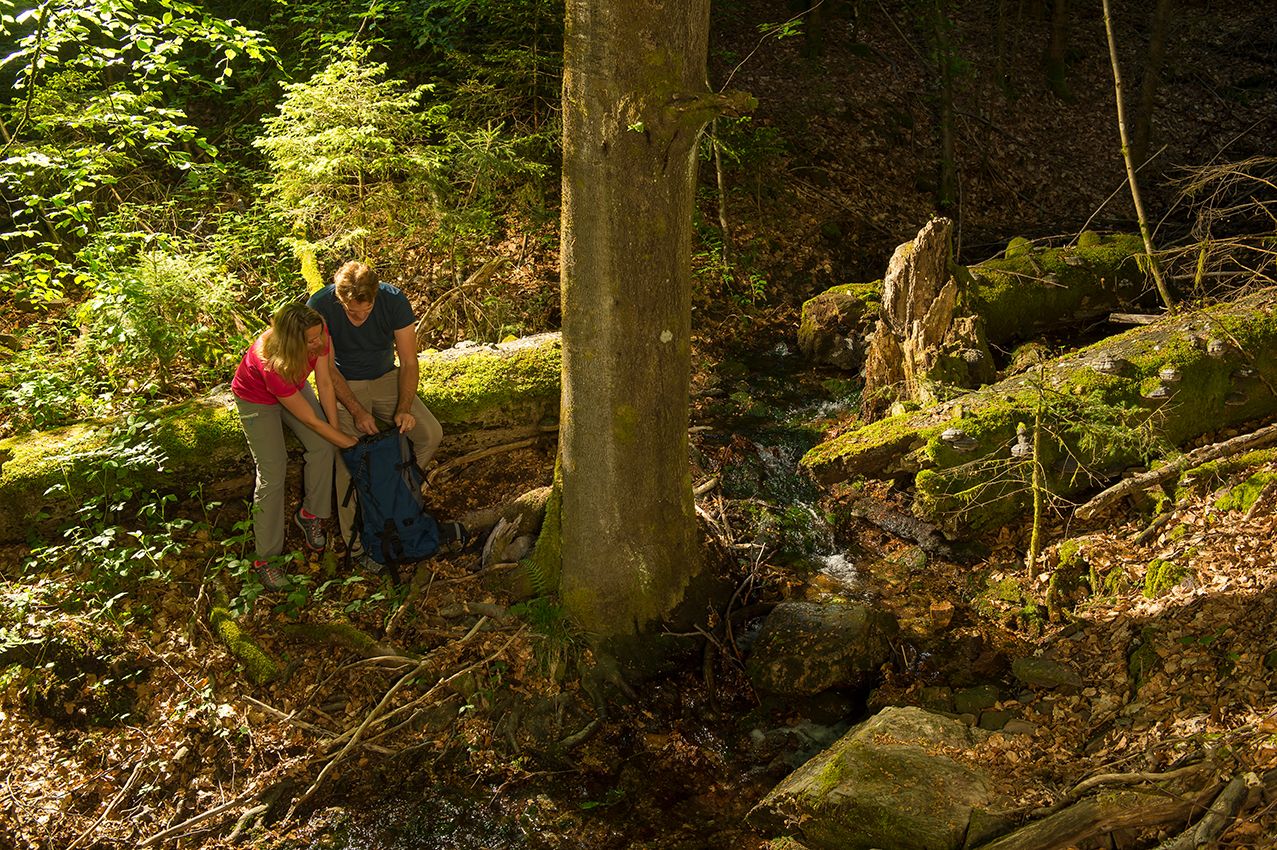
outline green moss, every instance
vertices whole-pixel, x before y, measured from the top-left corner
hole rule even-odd
[[[1150,627],[1144,627],[1137,642],[1132,648],[1127,657],[1128,677],[1131,687],[1131,693],[1135,695],[1159,664],[1159,659],[1155,647],[1156,631]]]
[[[1007,259],[1024,256],[1033,253],[1033,247],[1031,241],[1023,237],[1014,237],[1008,241],[1004,254]]]
[[[242,664],[249,679],[256,684],[267,684],[279,675],[279,666],[248,634],[243,631],[229,610],[218,605],[210,610],[210,626],[227,647],[230,653]]]
[[[539,345],[528,345],[509,353],[483,349],[459,357],[451,352],[421,356],[419,388],[422,399],[446,430],[449,425],[482,424],[494,416],[505,421],[519,417],[518,409],[558,411],[561,365],[561,345],[556,335]],[[536,421],[540,416],[532,415],[531,420]]]
[[[919,465],[916,459],[908,457],[913,451],[922,447],[928,438],[938,434],[944,429],[941,425],[919,428],[913,416],[908,413],[887,418],[853,430],[812,448],[800,459],[800,465],[820,477],[825,470],[846,475],[882,473],[880,462],[888,458],[899,458],[895,465],[885,471],[916,471]]]
[[[1094,231],[1087,230],[1082,232],[1079,236],[1077,242],[1078,247],[1083,248],[1092,248],[1100,246],[1103,241],[1102,237]]]
[[[1147,598],[1153,599],[1161,596],[1168,592],[1187,574],[1187,569],[1171,560],[1155,559],[1148,566],[1146,573],[1143,595]]]
[[[1083,557],[1081,543],[1074,537],[1060,542],[1057,548],[1058,565],[1062,568],[1071,568],[1086,562]]]
[[[296,638],[319,644],[345,648],[367,657],[384,654],[391,654],[388,647],[383,646],[369,634],[348,623],[303,623],[287,624],[282,627],[283,634]]]
[[[1262,472],[1252,475],[1244,481],[1232,487],[1215,501],[1215,508],[1220,511],[1238,511],[1245,512],[1250,510],[1266,487],[1277,480],[1277,473]]]
[[[1193,467],[1182,474],[1182,480],[1212,488],[1241,472],[1256,467],[1277,463],[1277,448],[1258,450]]]
[[[1145,276],[1132,257],[1143,250],[1140,236],[1117,235],[1085,247],[1053,249],[1036,252],[1008,246],[1007,258],[985,262],[969,269],[977,284],[965,294],[971,312],[983,318],[989,340],[999,342],[1021,338],[1036,325],[1047,326],[1062,317],[1075,315],[1096,292],[1096,280],[1104,280],[1104,292],[1113,293],[1115,302],[1138,299],[1145,284]],[[1041,279],[1041,284],[1025,283]]]

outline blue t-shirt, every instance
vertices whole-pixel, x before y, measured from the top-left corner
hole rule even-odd
[[[394,335],[396,331],[415,324],[415,318],[409,301],[397,287],[381,282],[370,315],[359,327],[352,325],[335,293],[334,285],[327,286],[312,295],[307,304],[326,318],[334,351],[335,364],[346,380],[370,380],[380,377],[393,369],[395,364]]]

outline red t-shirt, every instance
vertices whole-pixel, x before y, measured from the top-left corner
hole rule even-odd
[[[319,356],[328,356],[330,345],[326,325],[324,331],[325,347],[323,353],[308,358],[306,372],[298,382],[291,383],[276,373],[261,359],[259,348],[265,334],[261,336],[248,348],[235,371],[231,386],[233,394],[238,398],[257,404],[277,404],[280,399],[290,396],[299,391],[313,371]]]

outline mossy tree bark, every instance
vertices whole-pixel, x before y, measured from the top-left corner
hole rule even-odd
[[[709,0],[624,3],[613,0],[569,0],[565,41],[562,236],[563,376],[561,435],[561,590],[565,606],[591,634],[602,640],[641,634],[675,606],[698,569],[698,547],[688,455],[691,277],[691,220],[698,137],[714,116],[750,106],[748,98],[711,95],[705,82]]]

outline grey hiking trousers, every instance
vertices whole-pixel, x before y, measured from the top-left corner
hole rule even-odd
[[[304,491],[302,506],[317,517],[327,518],[331,515],[334,463],[337,459],[337,449],[327,440],[305,425],[280,404],[259,404],[236,398],[236,405],[249,447],[256,464],[256,479],[253,502],[255,515],[253,524],[257,559],[262,561],[283,551],[286,527],[286,490],[287,453],[283,429],[286,423],[305,448],[303,477]],[[299,390],[321,420],[326,418],[311,386],[308,382]]]

